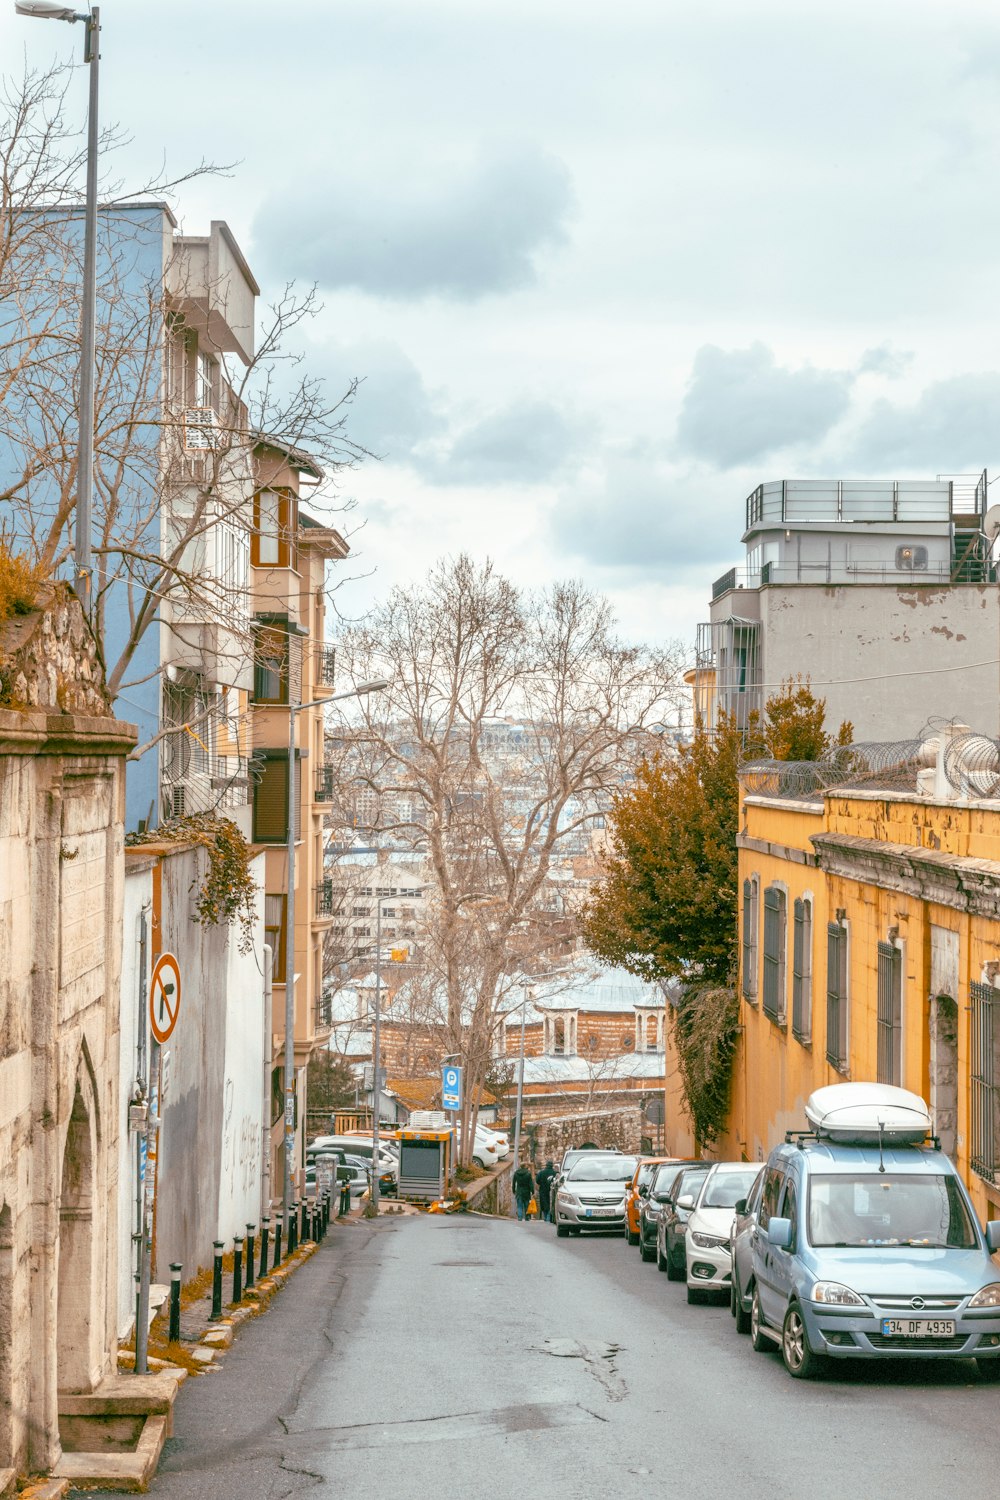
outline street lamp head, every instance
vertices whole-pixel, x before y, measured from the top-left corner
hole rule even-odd
[[[360,696],[386,689],[390,684],[388,679],[382,678],[377,678],[357,685],[354,690],[354,695]]]
[[[35,18],[61,20],[71,22],[79,20],[89,20],[88,16],[77,13],[72,6],[61,4],[56,0],[15,0],[15,10],[17,14]]]

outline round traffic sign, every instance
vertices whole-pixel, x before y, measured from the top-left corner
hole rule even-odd
[[[457,1068],[445,1068],[444,1077],[445,1087],[450,1090],[457,1089],[459,1078]]]
[[[149,1017],[152,1034],[161,1045],[168,1040],[176,1024],[181,1000],[181,980],[178,962],[172,953],[164,953],[157,960],[152,973],[149,994]]]

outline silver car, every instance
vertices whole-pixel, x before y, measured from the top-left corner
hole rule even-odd
[[[558,1237],[562,1237],[588,1229],[614,1230],[621,1233],[625,1218],[625,1194],[637,1166],[637,1157],[622,1155],[606,1156],[588,1152],[571,1164],[555,1195],[553,1210]]]

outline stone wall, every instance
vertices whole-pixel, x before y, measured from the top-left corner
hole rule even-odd
[[[565,1149],[590,1143],[598,1146],[615,1147],[627,1153],[638,1153],[642,1147],[644,1126],[641,1104],[637,1103],[612,1110],[563,1115],[549,1120],[536,1120],[525,1123],[520,1152],[536,1169],[550,1159],[557,1163]]]
[[[49,584],[40,592],[39,609],[29,615],[8,621],[0,629],[0,706],[20,708],[51,707],[70,713],[105,717],[111,714],[110,700],[105,688],[95,640],[71,591],[63,584]]]
[[[0,710],[0,1468],[46,1470],[59,1459],[58,1393],[91,1390],[110,1372],[116,1356],[116,1242],[119,1113],[119,1003],[123,861],[124,758],[135,741],[134,731],[110,716],[90,631],[72,594],[58,587],[46,592],[41,611],[0,627],[0,672],[5,685]]]

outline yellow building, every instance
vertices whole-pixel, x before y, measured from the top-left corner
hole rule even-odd
[[[299,506],[302,483],[319,483],[324,474],[308,454],[268,441],[256,449],[257,483],[250,559],[255,633],[254,679],[252,701],[253,787],[253,843],[266,851],[264,908],[265,938],[273,952],[271,1049],[272,1067],[272,1195],[280,1194],[281,1172],[283,1061],[287,939],[289,718],[292,705],[319,703],[295,714],[296,829],[294,931],[296,1095],[300,1134],[305,1121],[305,1070],[313,1049],[329,1040],[330,1020],[322,1001],[324,937],[335,917],[332,884],[325,876],[323,814],[333,794],[326,766],[322,703],[334,692],[333,651],[326,639],[326,564],[347,557],[348,545],[337,531],[317,523]]]
[[[896,1083],[927,1098],[943,1148],[952,1155],[984,1220],[1000,1214],[1000,762],[995,743],[953,726],[932,740],[858,750],[850,770],[774,764],[748,768],[742,780],[739,843],[741,1028],[734,1072],[729,1131],[718,1143],[718,1155],[762,1159],[790,1127],[802,1128],[806,1098],[816,1087],[846,1079]]]

